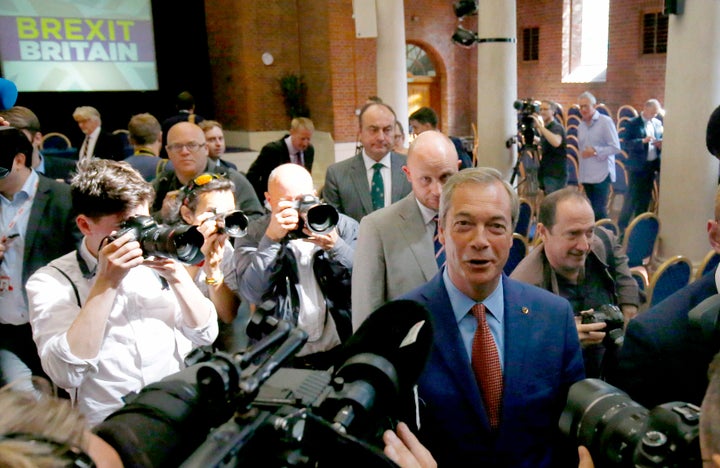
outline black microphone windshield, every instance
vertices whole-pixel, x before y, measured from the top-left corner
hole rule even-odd
[[[431,315],[426,307],[414,301],[406,300],[395,300],[385,304],[372,313],[341,349],[339,364],[355,356],[366,353],[378,355],[388,360],[395,368],[401,390],[407,390],[413,386],[423,370],[431,349],[433,338]]]

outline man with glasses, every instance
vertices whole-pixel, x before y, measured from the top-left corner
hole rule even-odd
[[[172,127],[168,133],[166,150],[173,165],[173,169],[167,170],[152,182],[157,195],[152,208],[153,212],[161,212],[161,217],[167,218],[178,190],[200,174],[207,172],[222,175],[231,180],[235,186],[235,201],[237,209],[241,210],[251,219],[258,217],[263,214],[263,210],[252,186],[245,177],[239,172],[219,165],[208,157],[208,150],[203,130],[196,124],[188,122],[179,122]]]
[[[0,386],[15,381],[14,389],[33,390],[31,375],[43,375],[37,351],[32,339],[25,288],[26,281],[38,269],[61,255],[74,249],[80,235],[71,216],[70,187],[40,175],[31,167],[32,145],[23,132],[13,127],[0,127]]]
[[[542,156],[538,173],[540,187],[546,195],[563,188],[567,185],[566,135],[563,127],[555,118],[557,104],[552,101],[543,100],[540,105],[540,115],[534,114],[535,128],[539,134]]]

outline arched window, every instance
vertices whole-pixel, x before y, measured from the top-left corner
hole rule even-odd
[[[609,0],[564,0],[563,47],[563,82],[604,82],[606,78],[608,48]]]
[[[418,46],[413,44],[406,44],[406,56],[407,70],[409,75],[418,76],[436,76],[435,68],[430,58],[424,50]]]

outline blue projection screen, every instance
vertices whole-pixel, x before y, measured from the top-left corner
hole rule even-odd
[[[42,91],[146,91],[158,89],[157,71],[150,0],[3,0],[0,4],[0,57],[4,77],[16,83],[19,91],[27,92]]]

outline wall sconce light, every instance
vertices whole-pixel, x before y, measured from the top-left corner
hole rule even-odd
[[[479,40],[478,35],[474,32],[464,28],[459,25],[451,38],[454,43],[462,47],[469,48],[473,46]]]

